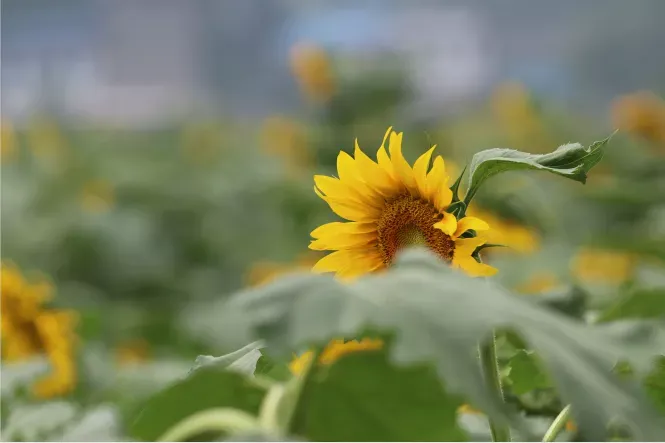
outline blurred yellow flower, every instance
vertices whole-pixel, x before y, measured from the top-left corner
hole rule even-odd
[[[612,116],[613,124],[619,129],[641,137],[654,143],[661,143],[665,144],[665,101],[652,93],[643,91],[616,98],[612,105]]]
[[[149,343],[143,339],[126,340],[114,349],[115,361],[118,366],[124,366],[133,364],[143,362],[149,359],[150,347]]]
[[[519,148],[528,148],[533,151],[534,147],[545,147],[547,138],[545,128],[533,104],[533,100],[530,93],[522,84],[513,82],[506,82],[496,88],[490,100],[491,108],[495,119],[508,138],[509,142]]]
[[[633,275],[636,264],[636,256],[624,252],[600,249],[582,248],[573,259],[571,264],[573,273],[580,281],[592,283],[601,283],[620,284],[628,280]]]
[[[270,261],[260,261],[253,264],[250,268],[245,277],[246,281],[249,286],[259,286],[270,282],[277,278],[286,274],[298,271],[310,271],[312,267],[321,256],[316,253],[304,253],[294,263],[281,263]]]
[[[65,139],[57,123],[45,116],[39,116],[30,122],[27,129],[27,144],[33,155],[39,158],[44,158],[59,159],[66,151],[68,147]]]
[[[376,339],[364,338],[360,341],[354,340],[345,342],[342,340],[332,340],[324,349],[319,357],[319,364],[326,365],[330,365],[343,356],[352,353],[379,350],[383,347],[383,341]],[[291,372],[295,375],[300,375],[303,371],[310,363],[313,356],[313,351],[307,351],[293,359],[289,366]]]
[[[32,388],[33,394],[40,398],[49,398],[69,393],[74,389],[77,379],[76,365],[74,358],[74,347],[76,340],[74,328],[79,318],[74,311],[47,309],[43,305],[52,298],[53,287],[45,281],[31,283],[25,280],[16,266],[2,263],[1,274],[1,301],[2,305],[1,320],[2,359],[8,362],[21,361],[40,354],[45,353],[50,363],[52,371],[49,375],[35,383]]]
[[[305,127],[301,124],[291,119],[279,116],[275,116],[266,119],[263,124],[261,132],[261,146],[264,152],[280,157],[285,161],[288,173],[296,177],[310,170],[313,164],[313,159],[308,147]]]
[[[519,223],[502,218],[489,211],[479,207],[474,202],[467,208],[466,215],[476,217],[486,221],[490,225],[490,229],[482,234],[489,244],[500,244],[508,247],[510,251],[526,254],[535,252],[539,248],[540,238],[536,231]],[[446,168],[452,179],[457,179],[462,170],[455,162],[449,161],[446,164]],[[498,253],[507,248],[494,248],[487,250],[493,253]]]
[[[181,136],[181,149],[184,155],[190,160],[196,163],[204,164],[214,159],[221,151],[224,141],[224,132],[222,127],[218,121],[196,121],[188,124],[184,127]]]
[[[328,55],[321,47],[312,44],[304,43],[296,44],[291,50],[290,59],[291,68],[292,72],[299,84],[302,93],[313,102],[326,102],[335,93],[335,83],[331,65]]]
[[[92,180],[85,183],[81,192],[80,197],[81,206],[86,212],[93,213],[99,213],[108,211],[113,207],[115,200],[115,194],[112,185],[106,181],[97,179],[98,180]]]
[[[545,292],[553,289],[558,286],[560,282],[556,275],[550,272],[541,272],[533,275],[525,282],[517,286],[515,290],[520,293],[527,294],[536,294]]]
[[[16,141],[15,132],[12,124],[6,121],[2,121],[0,124],[1,135],[0,142],[0,161],[4,163],[14,160],[18,154],[18,150]]]
[[[513,251],[526,254],[532,253],[538,249],[539,243],[539,237],[535,231],[529,228],[512,221],[503,219],[495,215],[472,204],[467,211],[467,215],[482,218],[492,227],[485,235],[488,243],[505,245]],[[500,252],[503,248],[494,248],[492,252]]]

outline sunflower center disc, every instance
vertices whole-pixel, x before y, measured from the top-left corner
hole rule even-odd
[[[440,230],[432,226],[443,218],[441,214],[432,204],[411,196],[401,196],[387,203],[378,222],[378,244],[385,264],[390,265],[396,253],[405,247],[419,245],[427,246],[446,261],[451,261],[454,250],[454,241]]]

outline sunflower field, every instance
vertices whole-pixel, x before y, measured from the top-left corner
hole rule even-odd
[[[616,98],[602,119],[558,107],[518,83],[506,83],[462,113],[427,121],[406,116],[411,91],[405,76],[378,70],[349,79],[336,75],[335,63],[318,47],[302,46],[293,51],[292,70],[304,98],[300,115],[275,115],[260,123],[212,115],[144,131],[74,125],[50,115],[35,115],[26,126],[2,121],[2,441],[665,441],[665,101],[659,95],[640,91]]]

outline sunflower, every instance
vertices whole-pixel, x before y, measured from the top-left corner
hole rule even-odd
[[[612,119],[615,126],[632,134],[654,143],[665,143],[665,102],[653,93],[643,91],[616,98],[612,105]]]
[[[447,210],[452,202],[453,196],[443,158],[438,156],[430,163],[435,145],[419,157],[411,168],[402,153],[402,133],[393,132],[392,127],[387,130],[377,154],[377,163],[362,152],[356,139],[354,157],[342,151],[337,158],[338,178],[318,175],[314,177],[315,191],[337,215],[349,221],[324,224],[313,231],[310,249],[334,251],[317,262],[313,268],[314,272],[333,272],[340,278],[350,278],[385,269],[391,265],[398,251],[413,244],[426,246],[446,262],[472,276],[489,276],[496,273],[496,269],[475,259],[473,255],[477,248],[487,242],[484,237],[471,237],[473,231],[488,231],[489,225],[478,217],[457,218]],[[384,147],[389,138],[388,152]]]
[[[633,276],[637,262],[636,257],[632,254],[619,251],[589,248],[582,248],[572,260],[571,265],[574,276],[579,280],[586,283],[601,283],[618,285],[628,280]]]
[[[25,280],[17,268],[3,263],[1,270],[2,301],[1,324],[2,357],[4,361],[13,362],[24,360],[40,354],[46,354],[51,365],[52,372],[33,386],[33,393],[40,398],[48,398],[69,393],[74,388],[76,381],[76,370],[74,358],[74,343],[76,338],[73,331],[77,318],[76,313],[72,311],[45,309],[43,304],[51,299],[53,291],[51,285],[45,282],[31,283]]]
[[[319,258],[321,254],[310,252],[302,255],[294,262],[290,263],[283,263],[271,261],[260,261],[253,264],[249,269],[245,276],[245,280],[248,286],[255,287],[269,283],[277,278],[290,273],[306,270],[309,271]]]
[[[305,43],[300,43],[291,48],[290,59],[290,63],[292,72],[297,81],[302,92],[307,98],[316,103],[323,103],[329,100],[335,92],[336,85],[330,60],[326,51],[317,45]]]

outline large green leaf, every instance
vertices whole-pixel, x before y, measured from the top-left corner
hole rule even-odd
[[[566,144],[547,154],[531,154],[510,149],[497,148],[482,151],[474,155],[470,164],[467,194],[464,201],[468,204],[482,184],[491,177],[500,173],[513,170],[541,170],[553,173],[582,183],[586,182],[587,172],[603,158],[603,149],[610,139],[609,137],[601,141],[594,142],[587,149],[578,143]]]
[[[332,337],[354,337],[368,326],[397,333],[390,355],[391,361],[397,365],[433,361],[448,391],[468,398],[472,404],[497,419],[507,419],[510,415],[493,391],[488,389],[478,368],[477,345],[495,329],[510,328],[516,331],[538,352],[564,401],[572,404],[576,422],[585,438],[603,440],[607,423],[618,416],[626,421],[639,440],[658,440],[665,437],[665,428],[638,384],[620,380],[611,370],[618,360],[629,360],[641,374],[651,367],[653,355],[659,351],[650,341],[622,340],[600,328],[590,326],[514,296],[488,281],[470,278],[449,268],[425,251],[410,251],[403,255],[389,272],[360,279],[351,284],[345,284],[329,276],[307,274],[286,277],[271,284],[241,293],[230,299],[222,322],[233,327],[223,337],[234,337],[245,342],[265,337],[268,345],[266,349],[287,358],[293,351],[314,343],[322,345]]]
[[[215,408],[232,408],[257,415],[265,390],[240,373],[218,368],[212,366],[199,369],[154,396],[148,401],[140,414],[132,425],[130,432],[133,437],[145,441],[154,441],[178,423],[196,413]]]
[[[433,368],[425,365],[402,367],[393,367],[388,360],[386,352],[382,350],[352,354],[343,357],[330,367],[318,367],[308,378],[301,395],[291,431],[311,441],[467,441],[466,435],[457,425],[456,410],[461,403],[459,399],[446,394]]]

